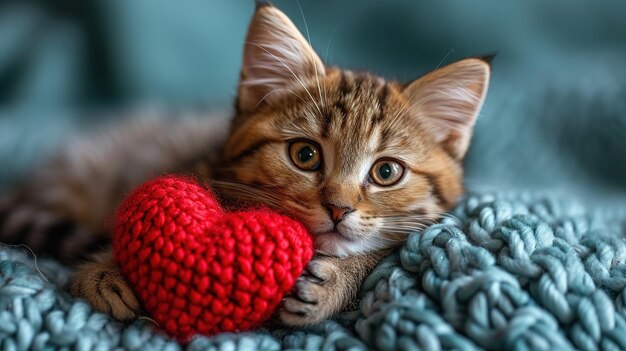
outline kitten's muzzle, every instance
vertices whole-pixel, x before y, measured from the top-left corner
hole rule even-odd
[[[350,207],[340,206],[330,203],[325,203],[321,205],[328,211],[329,215],[335,226],[341,222],[347,214],[356,211]]]

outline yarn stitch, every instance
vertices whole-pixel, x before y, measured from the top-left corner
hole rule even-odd
[[[192,180],[174,176],[166,176],[149,181],[140,186],[123,201],[117,213],[113,243],[114,257],[147,311],[166,331],[184,341],[195,334],[211,335],[228,331],[245,331],[256,328],[273,314],[285,293],[289,292],[313,255],[313,243],[306,229],[295,220],[265,209],[229,213],[224,211],[213,194]]]
[[[402,248],[382,261],[364,282],[360,295],[360,308],[310,328],[299,330],[258,331],[236,334],[226,333],[211,337],[196,337],[184,347],[161,334],[145,319],[126,327],[58,290],[70,274],[54,261],[39,259],[37,268],[45,274],[46,279],[35,268],[33,259],[14,247],[0,247],[0,348],[8,350],[66,348],[107,350],[116,348],[151,350],[266,350],[293,349],[316,350],[421,350],[626,350],[626,308],[625,240],[626,216],[621,212],[611,215],[582,209],[571,202],[520,196],[467,196],[452,213],[453,217],[412,236]]]

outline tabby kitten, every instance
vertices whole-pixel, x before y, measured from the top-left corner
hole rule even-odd
[[[104,224],[123,194],[146,179],[165,172],[192,173],[213,185],[226,200],[263,203],[300,220],[314,236],[318,253],[283,304],[278,317],[284,324],[292,326],[308,325],[325,319],[342,310],[354,298],[363,279],[386,252],[403,241],[409,233],[436,219],[453,205],[462,191],[462,159],[469,145],[472,129],[486,94],[490,70],[488,59],[471,58],[440,68],[406,85],[386,81],[380,77],[326,66],[288,18],[272,5],[259,5],[252,19],[246,41],[235,112],[229,130],[222,119],[140,120],[72,144],[44,167],[37,169],[33,179],[15,193],[0,215],[1,241],[24,242],[37,251],[49,251],[63,259],[75,258],[108,240]],[[95,308],[123,320],[137,318],[141,306],[113,262],[111,251],[102,251],[78,267],[70,288],[74,295],[85,299]]]

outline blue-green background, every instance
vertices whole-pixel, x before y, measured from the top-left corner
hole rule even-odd
[[[521,189],[541,189],[578,194],[585,199],[591,194],[620,199],[626,191],[626,1],[498,1],[418,1],[414,0],[360,1],[300,0],[313,45],[328,63],[372,72],[403,80],[413,79],[442,63],[448,63],[466,56],[497,52],[489,95],[481,115],[467,161],[468,187],[477,190],[517,191]],[[130,107],[155,106],[180,109],[228,108],[235,92],[245,31],[254,8],[253,0],[149,0],[51,1],[6,0],[0,3],[0,184],[10,184],[69,135],[87,129],[107,119],[115,120]],[[289,0],[273,1],[304,31],[305,25],[297,2]]]

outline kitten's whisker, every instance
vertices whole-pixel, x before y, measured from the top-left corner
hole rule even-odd
[[[407,238],[411,233],[401,232],[387,231],[383,235],[376,237],[376,239],[380,245],[380,247],[385,247],[401,245],[405,243]]]
[[[309,90],[308,90],[303,82],[293,71],[284,61],[277,57],[261,45],[254,43],[245,41],[247,42],[244,43],[248,44],[253,45],[264,51],[282,64],[294,77],[297,80],[307,93],[320,114],[322,116],[322,112]]]
[[[454,52],[454,48],[451,48],[442,59],[440,62],[433,71],[437,70],[440,67],[450,54]]]
[[[240,188],[232,186],[215,186],[216,188],[227,191],[231,194],[250,195],[253,200],[257,197],[261,198],[267,201],[271,201],[273,203],[279,203],[279,199],[276,198],[262,191],[252,191],[249,189]]]
[[[400,224],[390,224],[384,223],[379,227],[384,228],[410,228],[408,229],[417,228],[425,228],[429,226],[428,224],[420,223]]]
[[[411,232],[420,231],[428,227],[426,226],[381,226],[380,229],[385,230],[394,230],[406,232]]]
[[[456,225],[460,227],[463,225],[463,221],[460,220],[457,216],[447,213],[441,213],[440,215],[442,219],[446,219],[451,221]]]
[[[423,216],[413,216],[409,215],[401,216],[389,216],[382,215],[378,216],[375,216],[382,219],[391,221],[398,220],[421,221],[424,220],[434,221],[435,220],[433,217]]]
[[[393,220],[394,219],[410,219],[412,220],[433,219],[433,217],[428,215],[412,214],[394,214],[378,213],[380,214],[375,214],[374,217]]]
[[[266,205],[272,208],[275,208],[279,205],[270,199],[260,196],[257,194],[245,194],[241,192],[236,190],[232,191],[234,189],[228,189],[220,193],[226,198],[232,199],[236,201],[243,201],[247,203],[254,204],[252,203],[262,204]]]
[[[385,217],[379,216],[383,221],[385,223],[395,224],[396,223],[407,223],[428,224],[434,224],[438,222],[437,220],[429,217]]]
[[[401,105],[400,109],[392,118],[391,117],[389,122],[390,126],[395,126],[409,111],[410,104],[404,104],[402,105]]]
[[[392,229],[401,230],[399,229],[410,231],[421,229],[428,227],[428,226],[407,225],[396,225],[391,224],[387,225],[383,225],[378,227],[382,229]]]
[[[449,217],[453,217],[458,219],[458,217],[457,217],[451,213],[447,212],[442,212],[438,214],[441,216]]]
[[[341,25],[341,23],[334,28],[330,36],[328,41],[324,59],[324,64],[327,65],[328,63],[328,58],[329,50],[332,39],[333,39],[336,32]]]
[[[282,131],[286,138],[295,138],[300,137],[304,134],[303,133],[301,130],[291,129],[287,129],[287,127],[284,127],[286,128]]]
[[[333,31],[330,36],[328,41],[324,59],[324,62],[323,62],[327,67],[328,63],[328,57],[330,45],[333,38],[339,26],[338,24],[333,30]],[[326,88],[324,91],[325,99],[325,101],[328,101],[327,92]]]
[[[461,220],[456,216],[452,214],[448,213],[440,213],[439,216],[442,217],[452,219],[459,221]]]
[[[278,207],[281,201],[281,199],[260,189],[244,184],[232,182],[218,181],[214,181],[210,184],[221,192],[220,194],[227,198],[232,198],[232,200],[249,200],[253,202],[261,202],[273,207]]]
[[[293,216],[297,218],[302,218],[306,217],[308,213],[306,208],[298,208],[294,206],[289,206],[289,211],[287,211],[289,215]]]
[[[406,239],[406,236],[411,235],[409,234],[414,233],[414,231],[410,231],[398,230],[392,228],[382,231],[382,234],[392,235],[396,236],[391,238],[383,235],[379,237],[385,239],[388,241],[402,241]]]
[[[320,86],[320,81],[317,66],[315,63],[316,59],[315,57],[312,57],[314,64],[315,75],[316,77],[319,96],[320,98],[320,102],[323,106],[326,105],[322,97],[322,90]],[[296,0],[296,2],[299,8],[305,27],[307,38],[310,47],[311,46],[312,48],[312,46],[308,25],[306,19],[304,15],[303,10],[299,1],[300,0]],[[315,55],[314,53],[311,55]]]
[[[276,92],[281,91],[285,91],[297,97],[305,104],[306,104],[306,101],[301,97],[299,95],[288,89],[282,88],[278,88],[269,92],[263,96],[255,106],[254,109],[258,108],[258,107],[267,97]]]
[[[215,181],[210,184],[220,191],[219,193],[230,200],[239,201],[246,201],[265,204],[275,209],[281,210],[288,208],[298,213],[304,214],[311,209],[305,205],[300,203],[288,195],[279,192],[280,187],[275,187],[270,185],[266,185],[261,188],[257,186],[254,187],[244,183],[224,181]],[[275,195],[278,193],[280,196]]]
[[[406,228],[410,228],[427,227],[431,225],[432,224],[413,223],[385,223],[385,226],[389,226]]]
[[[425,215],[420,213],[412,213],[407,213],[401,214],[395,213],[390,215],[385,213],[381,214],[377,214],[376,217],[380,218],[386,221],[391,222],[400,220],[401,221],[416,221],[433,224],[438,223],[442,217],[451,216],[449,214],[441,212],[437,212],[429,213]]]
[[[390,229],[386,229],[382,230],[381,228],[381,232],[388,235],[390,234],[397,235],[405,237],[414,233],[417,233],[421,231],[415,230],[404,230],[396,229],[388,228]]]

